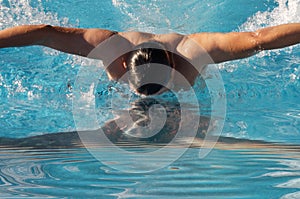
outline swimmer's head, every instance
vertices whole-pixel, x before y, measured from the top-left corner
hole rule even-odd
[[[172,65],[172,61],[168,53],[162,44],[155,42],[147,42],[139,45],[130,53],[127,59],[124,64],[129,73],[129,82],[131,86],[138,93],[144,95],[151,95],[161,93],[161,91],[166,90],[166,87],[169,82],[171,78]]]

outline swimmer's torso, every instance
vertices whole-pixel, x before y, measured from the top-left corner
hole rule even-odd
[[[134,47],[142,43],[150,41],[156,41],[164,45],[167,51],[171,52],[173,55],[173,59],[176,71],[183,76],[185,81],[187,80],[191,86],[193,85],[196,78],[200,74],[207,63],[200,61],[208,58],[203,59],[207,53],[197,44],[191,39],[186,36],[174,33],[166,34],[154,34],[138,32],[122,32],[114,35],[99,45],[97,48],[103,49],[101,51],[103,63],[105,65],[107,73],[110,79],[116,80],[120,80],[127,70],[123,66],[123,61],[126,60],[128,53],[134,49]],[[186,83],[182,83],[182,78],[177,78],[175,73],[173,84],[175,90],[186,89]]]

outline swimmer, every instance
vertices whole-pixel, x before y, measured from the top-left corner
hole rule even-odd
[[[46,25],[26,25],[9,28],[0,31],[0,48],[39,45],[49,47],[63,52],[102,60],[106,68],[106,71],[110,79],[118,81],[125,73],[129,72],[127,82],[134,91],[143,95],[153,95],[160,94],[168,90],[168,85],[172,84],[174,91],[186,87],[173,71],[175,70],[180,73],[189,84],[190,87],[208,64],[218,63],[250,57],[261,51],[282,48],[300,43],[300,23],[292,23],[264,28],[251,32],[211,33],[197,33],[185,35],[175,33],[163,34],[155,34],[140,32],[118,32],[102,29],[89,29],[71,28]],[[152,63],[161,64],[170,68],[164,72],[156,71]],[[148,78],[153,78],[158,82],[165,82],[161,84],[149,83]],[[97,53],[92,51],[99,47]],[[126,49],[125,53],[122,54],[122,49]],[[146,67],[139,67],[142,65]]]

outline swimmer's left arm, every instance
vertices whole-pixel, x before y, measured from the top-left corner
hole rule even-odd
[[[221,63],[221,62],[239,59],[249,57],[261,51],[282,48],[300,43],[300,23],[293,23],[291,24],[287,24],[260,29],[256,31],[252,32],[242,32],[220,33],[201,33],[189,35],[189,38],[192,38],[208,52],[215,63]]]

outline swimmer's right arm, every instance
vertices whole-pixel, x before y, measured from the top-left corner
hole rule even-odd
[[[64,52],[78,55],[82,56],[86,56],[99,44],[114,34],[114,32],[108,30],[100,29],[92,29],[70,28],[56,26],[44,25],[24,25],[22,26],[18,26],[6,29],[0,31],[0,48],[13,47],[27,46],[34,45],[40,45],[48,47]]]
[[[265,50],[269,50],[282,48],[286,47],[300,43],[300,23],[291,23],[289,24],[284,24],[276,26],[263,28],[252,32],[242,32],[220,33],[207,33],[193,34],[189,36],[193,39],[207,51],[211,56],[214,62],[217,63],[249,57],[261,51]]]

